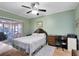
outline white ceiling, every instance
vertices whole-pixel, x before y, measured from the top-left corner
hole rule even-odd
[[[29,19],[42,16],[49,15],[55,13],[62,12],[63,11],[75,9],[78,4],[78,2],[38,2],[40,3],[39,8],[40,8],[43,9],[41,8],[48,10],[45,12],[38,12],[41,14],[39,16],[31,14],[32,13],[26,14],[27,11],[29,11],[29,9],[21,7],[21,5],[23,5],[30,6],[31,2],[0,2],[0,9],[14,14],[25,17]]]

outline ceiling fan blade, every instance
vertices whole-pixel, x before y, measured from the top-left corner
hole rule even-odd
[[[21,6],[27,8],[32,9],[30,7],[23,5]]]
[[[37,9],[40,11],[46,12],[46,10],[44,9]]]
[[[32,11],[28,11],[27,14],[33,11],[31,10]]]

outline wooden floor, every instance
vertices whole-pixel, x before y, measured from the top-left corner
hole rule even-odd
[[[54,52],[53,56],[72,56],[72,55],[71,51],[69,51],[65,49],[60,48],[56,48]]]
[[[15,49],[12,49],[4,53],[0,54],[0,56],[29,56],[29,54],[24,51],[19,51]],[[72,54],[71,51],[69,51],[65,49],[64,50],[62,48],[55,48],[55,50],[54,53],[52,53],[52,56],[72,56]],[[51,52],[52,52],[52,51]]]
[[[28,56],[29,54],[23,51],[19,51],[15,49],[12,49],[8,51],[1,54],[0,55],[1,56]]]

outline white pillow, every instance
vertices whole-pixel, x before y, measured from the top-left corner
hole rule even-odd
[[[38,36],[41,37],[46,37],[46,34],[44,33],[38,33]]]
[[[33,33],[32,36],[38,36],[38,33]]]
[[[33,33],[32,36],[44,37],[46,37],[46,34],[44,33]]]

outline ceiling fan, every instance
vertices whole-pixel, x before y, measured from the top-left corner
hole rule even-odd
[[[46,11],[45,9],[39,9],[39,4],[40,6],[39,2],[33,2],[32,4],[31,2],[31,7],[23,5],[22,6],[22,7],[30,9],[30,11],[26,12],[27,14],[31,13],[34,14],[39,15],[39,11],[43,12],[47,12]]]

